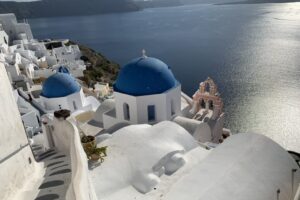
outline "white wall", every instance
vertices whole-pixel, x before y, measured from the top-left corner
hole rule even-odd
[[[44,44],[45,43],[39,42],[33,42],[29,43],[23,46],[27,47],[25,48],[33,51],[37,54],[38,57],[42,57],[48,55],[49,55],[49,53],[46,48]]]
[[[25,23],[18,23],[15,15],[11,13],[9,14],[0,14],[0,23],[2,24],[3,28],[5,31],[9,36],[12,42],[12,40],[20,39],[18,37],[19,34],[24,33],[27,35],[28,40],[34,39],[31,31],[30,25]]]
[[[35,65],[31,63],[25,66],[26,74],[28,78],[33,79],[35,74],[34,71],[35,71],[34,68]]]
[[[80,59],[81,53],[78,46],[76,45],[72,45],[70,46],[63,46],[58,48],[54,48],[53,51],[53,52],[56,56],[59,61],[63,63],[63,62],[67,62],[76,63],[76,60]]]
[[[0,63],[0,133],[1,137],[0,144],[0,199],[2,200],[11,199],[10,195],[14,195],[15,191],[21,188],[25,182],[31,175],[35,168],[35,165],[33,156],[29,146],[25,146],[29,143],[28,142],[17,106],[7,74],[4,67],[2,63]],[[33,163],[29,164],[29,158],[30,158]]]
[[[168,120],[175,115],[181,115],[181,85],[179,85],[175,88],[177,89],[170,90],[167,94],[166,92],[167,98],[167,104],[166,102],[167,108],[167,114]],[[171,115],[171,101],[173,101],[174,110],[175,114],[172,117]]]
[[[57,60],[55,56],[46,56],[46,60],[49,66],[51,67],[56,64],[57,64]]]
[[[23,39],[19,37],[23,34],[21,33],[25,33],[27,37],[25,37],[29,40],[33,39],[33,37],[31,29],[29,24],[23,23],[16,23],[15,26],[16,39]]]
[[[5,31],[1,31],[0,29],[0,44],[8,44],[9,38]]]
[[[55,147],[58,151],[63,152],[68,155],[70,154],[70,148],[71,142],[74,132],[73,128],[67,121],[62,119],[58,119],[55,117],[53,117],[53,121],[50,121],[49,124],[50,125],[54,128],[52,130],[52,135]]]
[[[9,47],[9,52],[12,53],[17,49],[22,48],[23,45],[19,44],[14,45],[10,46]]]
[[[138,119],[137,123],[154,123],[160,121],[166,120],[167,118],[167,114],[166,110],[167,110],[166,102],[167,102],[166,98],[166,94],[159,94],[157,95],[145,96],[141,96],[137,97],[137,112],[136,114]],[[155,107],[155,121],[151,122],[148,121],[148,106],[150,105],[154,105]]]
[[[51,111],[55,111],[61,109],[69,109],[69,107],[66,97],[56,98],[48,98],[41,96],[40,97],[42,104],[42,105],[46,110]],[[61,108],[59,106],[60,104]]]
[[[109,113],[110,111],[107,112],[103,113],[103,125],[104,129],[107,129],[118,123],[122,122],[123,121],[118,121],[115,116],[111,116],[106,113]],[[125,121],[124,119],[123,122]]]
[[[30,50],[18,49],[16,49],[15,52],[20,54],[21,56],[30,60],[32,60],[32,58],[35,58],[35,52]]]
[[[178,116],[174,118],[173,121],[188,131],[194,138],[196,140],[202,143],[209,142],[213,142],[212,139],[211,129],[207,123],[203,122],[197,120],[184,117],[180,116]]]
[[[103,101],[100,106],[99,106],[95,112],[94,119],[95,121],[100,122],[102,123],[103,121],[103,114],[115,108],[115,100],[113,99],[108,99],[104,101]]]
[[[15,34],[14,23],[17,21],[16,18],[14,14],[1,14],[0,17],[0,23],[1,23],[3,28],[5,31],[10,37],[10,39],[12,39],[16,36]]]
[[[20,70],[18,66],[16,65],[7,65],[6,68],[7,73],[9,73],[13,81],[21,80],[20,79]]]
[[[2,43],[1,45],[0,43],[0,50],[1,54],[0,54],[1,56],[0,60],[2,61],[6,60],[4,58],[4,56],[7,56],[5,55],[9,53],[9,46],[6,44]]]
[[[66,197],[66,200],[97,200],[97,197],[89,176],[87,160],[86,155],[82,147],[77,127],[75,126],[75,122],[71,119],[69,119],[68,123],[72,126],[73,132],[71,139],[70,151],[71,155],[72,177],[71,183],[68,189]]]
[[[43,77],[43,78],[47,78],[55,73],[52,69],[38,69],[40,70],[35,70],[34,73],[34,77],[38,78]]]
[[[114,92],[116,107],[116,118],[120,121],[128,121],[124,119],[124,117],[123,106],[125,102],[129,105],[130,115],[130,123],[137,123],[137,106],[136,97],[120,93],[116,92]]]
[[[83,101],[84,103],[84,107],[87,108],[89,107],[91,110],[95,112],[100,105],[100,102],[93,96],[86,96],[88,97],[84,97]]]
[[[71,179],[70,184],[67,191],[66,197],[61,199],[72,200],[97,200],[96,194],[95,194],[93,186],[90,181],[88,170],[87,158],[85,153],[82,147],[78,130],[75,124],[75,122],[71,117],[66,120],[60,120],[54,117],[52,124],[54,128],[53,131],[53,137],[56,148],[60,151],[64,152],[69,155],[70,155],[71,159],[72,176]]]
[[[53,111],[58,110],[60,109],[59,105],[61,105],[61,109],[67,109],[71,111],[72,112],[76,110],[74,110],[73,101],[74,101],[76,105],[77,109],[79,109],[83,107],[84,105],[84,95],[82,89],[79,92],[69,95],[65,97],[55,98],[47,98],[42,96],[40,97],[46,110]]]
[[[33,110],[25,114],[21,117],[25,127],[32,127],[34,132],[38,130],[39,128],[39,121],[38,123],[36,112]]]
[[[177,87],[170,90],[164,93],[160,94],[141,96],[135,96],[127,95],[122,93],[114,92],[115,97],[116,105],[117,120],[122,121],[128,121],[124,119],[124,113],[123,108],[125,102],[129,105],[130,114],[130,118],[129,122],[133,124],[151,123],[153,124],[162,121],[171,119],[171,101],[175,102],[174,103],[174,107],[175,115],[180,115],[181,97],[181,87],[179,84]],[[149,122],[148,119],[148,105],[155,105],[155,121]]]
[[[27,37],[28,41],[29,40],[33,39],[33,37],[31,29],[29,24],[23,23],[16,23],[15,26],[15,30],[17,35],[19,35],[23,33],[25,33]],[[17,38],[20,39],[22,38]]]
[[[61,63],[61,62],[52,66],[52,69],[58,71],[58,69],[62,66],[63,66],[67,67],[70,73],[74,77],[82,77],[84,76],[83,71],[86,70],[86,66],[81,61],[77,60],[75,61],[74,59],[74,62],[69,62]]]
[[[213,138],[213,142],[215,143],[219,143],[219,141],[222,137],[223,130],[224,124],[224,119],[225,117],[224,112],[216,121],[215,126],[213,127],[211,127],[212,134]]]

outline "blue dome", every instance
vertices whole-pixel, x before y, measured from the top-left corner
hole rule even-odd
[[[158,94],[162,93],[168,90],[177,86],[178,82],[175,78],[171,70],[165,63],[158,59],[149,57],[141,57],[133,60],[129,63],[123,67],[121,69],[115,84],[114,85],[114,90],[117,92],[123,93],[135,96]]]
[[[69,95],[80,91],[80,87],[76,80],[71,75],[67,73],[62,73],[58,72],[46,79],[43,85],[41,96],[43,96],[49,98],[55,98],[64,97]]]

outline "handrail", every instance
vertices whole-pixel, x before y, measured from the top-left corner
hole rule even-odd
[[[21,146],[16,150],[0,160],[0,164],[1,164],[10,158],[18,153],[26,147],[30,145],[29,144],[30,143],[25,144]]]

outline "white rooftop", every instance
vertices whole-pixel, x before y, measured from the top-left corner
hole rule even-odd
[[[232,136],[216,149],[210,151],[200,148],[186,131],[174,123],[170,122],[163,122],[153,126],[147,125],[139,125],[129,126],[118,131],[97,146],[108,146],[108,156],[102,164],[90,171],[92,179],[98,198],[109,200],[130,200],[134,199],[141,200],[153,199],[162,200],[181,200],[185,199],[192,200],[206,199],[215,200],[225,199],[246,200],[258,200],[275,199],[279,188],[281,199],[291,199],[291,170],[299,168],[296,163],[283,148],[265,136],[254,134],[240,134]],[[300,173],[294,175],[294,182],[299,184],[300,178]],[[293,191],[297,190],[298,185],[295,184]]]

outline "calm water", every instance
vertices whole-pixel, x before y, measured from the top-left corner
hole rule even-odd
[[[225,103],[226,119],[226,126],[235,132],[257,132],[269,136],[286,148],[300,152],[300,12],[300,3],[286,4],[229,5],[223,6],[206,5],[188,6],[172,8],[149,9],[141,12],[95,16],[53,18],[29,20],[36,38],[69,38],[87,45],[101,52],[109,58],[123,64],[136,57],[141,55],[141,49],[145,48],[148,55],[160,58],[170,65],[177,78],[182,84],[183,90],[190,95],[197,89],[199,82],[209,76],[216,80]]]

